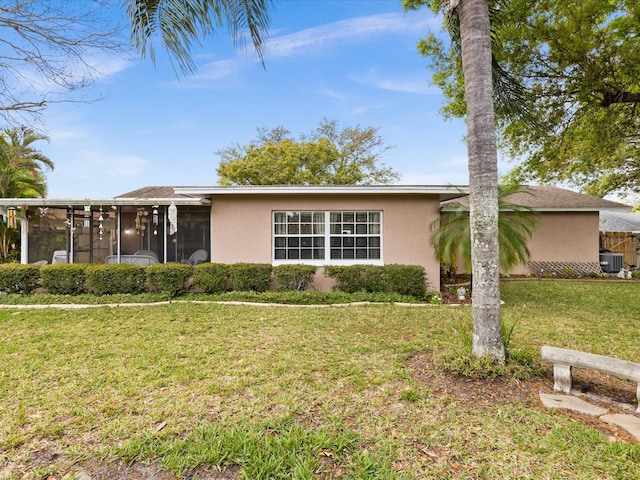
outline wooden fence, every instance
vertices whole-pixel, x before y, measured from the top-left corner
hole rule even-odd
[[[600,232],[600,248],[608,250],[614,253],[619,253],[624,255],[624,262],[626,267],[634,266],[638,267],[640,263],[640,234],[634,234],[630,232]]]

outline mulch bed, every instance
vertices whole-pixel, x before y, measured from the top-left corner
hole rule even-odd
[[[491,408],[497,405],[520,402],[535,410],[546,411],[539,399],[539,393],[553,393],[553,374],[550,365],[545,371],[543,376],[520,380],[510,377],[497,377],[493,379],[482,379],[465,377],[444,372],[438,369],[433,362],[433,352],[424,352],[413,356],[407,363],[413,378],[429,386],[436,394],[448,396],[460,404],[476,408]],[[613,413],[630,413],[637,404],[635,398],[635,384],[621,379],[590,370],[575,368],[573,372],[573,389],[588,395],[587,401],[608,409]],[[596,418],[569,412],[561,412],[560,414],[570,415],[595,428],[612,440],[623,441],[630,443],[637,443],[635,439],[625,431]]]

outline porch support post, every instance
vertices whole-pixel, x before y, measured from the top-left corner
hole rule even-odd
[[[25,211],[25,214],[23,218],[21,218],[21,264],[28,264],[28,229],[29,231],[28,224],[28,219]]]
[[[120,264],[121,248],[121,208],[118,206],[116,210],[117,225],[116,228],[116,245],[117,253],[116,251],[117,259],[117,263]]]

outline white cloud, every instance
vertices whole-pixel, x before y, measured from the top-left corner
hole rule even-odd
[[[413,15],[409,16],[398,13],[390,13],[370,16],[353,18],[327,24],[271,39],[266,42],[265,56],[269,58],[277,58],[288,57],[300,54],[307,55],[311,49],[319,49],[331,46],[343,45],[345,40],[365,38],[375,35],[392,33],[413,34],[424,34],[430,26],[437,25],[435,18],[431,17]]]
[[[293,33],[270,38],[265,42],[264,53],[266,61],[301,56],[307,56],[311,53],[332,48],[344,46],[345,41],[363,39],[378,35],[395,34],[409,34],[415,36],[422,35],[430,28],[438,27],[438,22],[434,17],[423,14],[416,14],[406,15],[399,13],[389,13],[370,16],[353,18],[306,29]],[[179,82],[172,82],[168,85],[186,88],[203,88],[212,82],[235,76],[250,64],[254,64],[259,62],[257,57],[252,60],[245,55],[236,55],[229,59],[214,61],[201,66],[196,74]],[[414,88],[407,85],[402,88]]]
[[[101,81],[118,73],[135,64],[131,59],[116,55],[109,55],[103,52],[97,52],[93,54],[88,54],[80,60],[79,58],[70,58],[64,64],[60,62],[54,66],[59,69],[64,75],[63,79],[59,78],[55,78],[51,72],[47,75],[26,64],[21,67],[19,77],[14,78],[20,87],[28,91],[33,91],[40,95],[48,96],[52,94],[60,94],[66,92],[65,88],[61,86],[62,80],[67,84],[74,84],[81,85],[85,82],[89,83]]]
[[[429,85],[426,75],[417,75],[409,77],[405,76],[400,76],[392,77],[381,74],[375,71],[371,71],[364,75],[349,75],[349,79],[358,83],[380,89],[404,93],[417,94],[440,95],[440,90],[435,87]]]
[[[352,109],[352,113],[355,115],[363,115],[373,111],[384,109],[390,106],[386,103],[376,103],[374,104],[367,104],[358,106]]]

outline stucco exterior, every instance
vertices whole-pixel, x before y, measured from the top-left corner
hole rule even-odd
[[[531,254],[530,261],[569,262],[599,262],[599,215],[597,211],[553,212],[544,211],[538,213],[538,222],[535,232],[528,244]],[[509,272],[515,274],[526,274],[531,273],[526,265],[521,265]]]
[[[320,195],[227,195],[213,196],[211,206],[211,261],[223,263],[253,262],[260,263],[273,263],[273,211],[382,211],[382,249],[381,260],[383,264],[406,264],[419,265],[425,268],[430,288],[439,289],[439,265],[435,258],[430,243],[430,225],[438,215],[439,199],[437,195]],[[331,283],[321,275],[317,275],[315,285],[317,289],[329,290]]]

